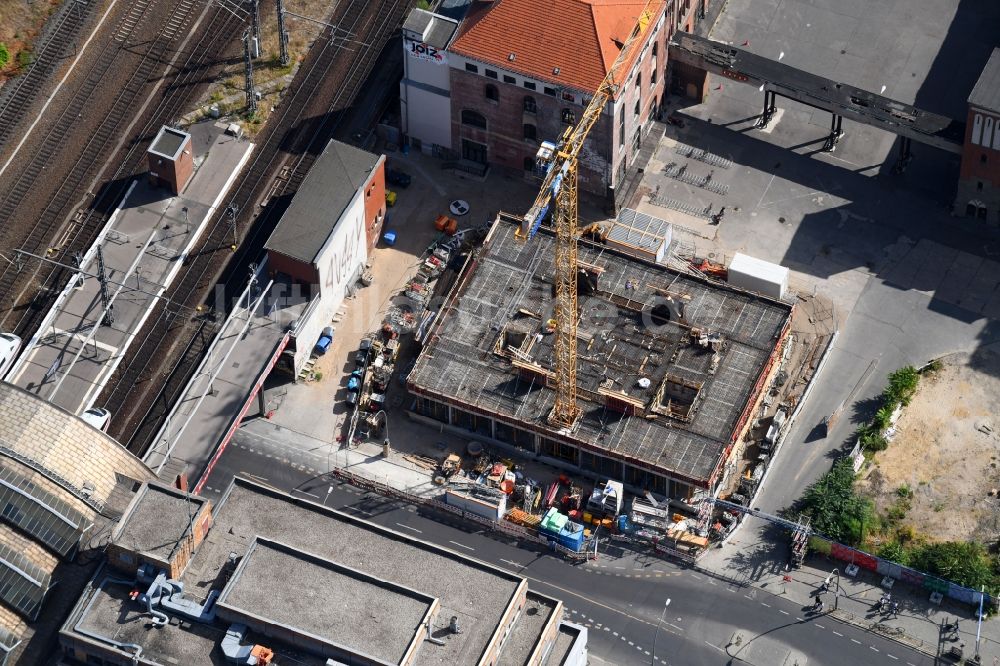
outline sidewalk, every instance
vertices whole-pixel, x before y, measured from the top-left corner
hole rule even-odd
[[[828,617],[873,631],[932,656],[945,656],[953,647],[961,647],[965,659],[975,655],[976,629],[975,609],[946,599],[938,607],[929,601],[929,593],[897,580],[890,591],[880,587],[881,575],[861,569],[853,579],[845,574],[846,563],[823,556],[809,556],[802,568],[786,570],[788,548],[765,536],[769,526],[760,519],[749,517],[724,547],[710,550],[699,562],[700,568],[725,578],[784,596],[806,607],[814,603],[817,593],[834,568],[840,572],[840,595],[835,606],[836,576],[832,576],[829,590],[822,595]],[[991,618],[983,622],[980,646],[981,664],[1000,664],[1000,623]],[[898,617],[880,614],[874,607],[884,592],[890,592],[893,601],[899,604]],[[960,624],[957,635],[943,629],[944,625],[956,621]]]

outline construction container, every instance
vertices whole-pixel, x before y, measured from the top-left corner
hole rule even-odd
[[[789,270],[785,267],[746,255],[737,253],[733,258],[728,269],[728,283],[732,286],[763,295],[775,299],[783,299],[788,289],[788,282]]]

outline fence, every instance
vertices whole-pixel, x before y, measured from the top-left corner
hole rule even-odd
[[[877,574],[899,580],[931,592],[936,592],[946,597],[965,604],[978,604],[981,592],[952,582],[878,557],[813,534],[811,540],[820,542],[820,550],[828,551],[831,556]],[[999,600],[986,593],[983,600],[985,605],[996,606]]]
[[[596,557],[591,548],[586,547],[579,553],[566,548],[543,536],[536,531],[521,525],[504,520],[496,521],[472,513],[438,500],[411,494],[388,485],[339,468],[332,471],[336,477],[361,489],[395,499],[428,507],[446,513],[451,514],[480,525],[492,531],[547,547],[569,559],[580,560],[595,559]]]

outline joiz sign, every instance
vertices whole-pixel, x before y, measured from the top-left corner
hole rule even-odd
[[[446,53],[428,44],[414,40],[408,39],[404,39],[404,47],[409,54],[419,59],[425,60],[439,64],[446,64]]]

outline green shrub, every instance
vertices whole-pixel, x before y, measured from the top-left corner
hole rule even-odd
[[[890,413],[898,404],[908,405],[916,391],[919,380],[919,374],[916,369],[911,366],[906,366],[890,374],[887,386],[883,395],[884,404],[890,408]]]
[[[991,591],[995,591],[997,584],[997,574],[994,568],[994,563],[983,545],[975,542],[940,542],[921,545],[910,550],[910,565],[917,569],[946,579],[966,587],[977,589],[983,584]]]
[[[4,67],[9,63],[10,59],[10,54],[8,46],[4,43],[0,42],[0,68]]]
[[[891,541],[882,545],[877,552],[878,557],[903,565],[907,565],[909,560],[909,553],[903,545],[897,541]]]
[[[854,471],[849,459],[844,458],[836,462],[831,469],[806,490],[800,502],[801,512],[811,517],[811,527],[817,532],[842,543],[857,544],[863,541],[866,532],[873,527],[876,521],[874,507],[870,499],[858,495],[854,489]]]
[[[17,54],[17,58],[19,66],[23,68],[30,66],[34,61],[34,57],[32,51],[28,49],[24,49]]]
[[[430,10],[430,2],[427,0],[417,0],[416,7],[423,10]]]

